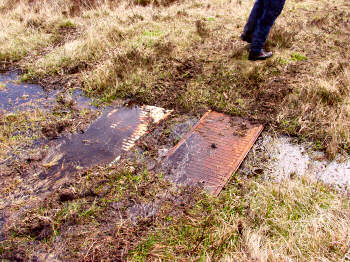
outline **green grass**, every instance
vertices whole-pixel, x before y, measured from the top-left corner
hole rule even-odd
[[[68,19],[69,20],[63,20],[59,25],[60,28],[74,28],[76,27],[73,21],[72,21]]]
[[[302,61],[307,60],[307,57],[301,54],[297,53],[293,53],[291,56],[292,61]]]

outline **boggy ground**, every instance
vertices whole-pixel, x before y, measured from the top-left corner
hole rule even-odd
[[[346,196],[307,178],[299,178],[278,182],[265,181],[263,173],[240,172],[234,176],[221,195],[215,199],[198,188],[179,188],[169,183],[158,168],[159,150],[176,144],[181,136],[173,134],[178,123],[193,123],[180,115],[186,114],[197,118],[209,108],[263,122],[270,132],[282,133],[313,142],[313,147],[326,151],[330,157],[349,151],[350,142],[349,123],[349,41],[350,35],[349,20],[350,6],[347,1],[287,1],[286,7],[270,35],[267,47],[275,52],[274,58],[265,62],[252,63],[247,60],[247,46],[238,38],[254,1],[71,1],[67,0],[51,1],[0,0],[0,59],[3,70],[18,66],[25,72],[21,80],[41,83],[44,88],[65,90],[80,87],[101,106],[122,98],[175,110],[174,115],[153,129],[150,135],[141,140],[135,150],[123,156],[120,162],[112,166],[99,166],[73,174],[70,181],[41,198],[32,193],[31,183],[37,179],[35,175],[43,168],[41,161],[52,138],[87,128],[77,123],[90,123],[97,115],[93,112],[76,110],[65,103],[49,113],[40,111],[2,114],[0,124],[1,160],[1,191],[2,203],[0,257],[8,260],[57,261],[148,261],[342,261],[349,257],[350,213],[349,201]],[[245,165],[253,165],[255,152],[251,152]]]
[[[350,222],[349,201],[345,195],[336,192],[331,188],[309,178],[296,176],[278,183],[264,180],[264,171],[258,172],[260,166],[266,163],[258,143],[253,149],[241,170],[234,176],[218,198],[211,197],[199,188],[179,187],[170,183],[160,169],[161,161],[165,150],[171,148],[190,128],[197,119],[174,115],[153,128],[151,133],[140,140],[135,149],[122,155],[119,162],[112,165],[100,166],[72,174],[69,180],[58,188],[41,198],[34,195],[24,200],[18,199],[5,212],[1,249],[3,258],[22,261],[160,261],[288,261],[295,259],[317,261],[318,256],[333,262],[345,258],[348,252]],[[25,191],[14,183],[9,192]],[[14,211],[16,216],[6,215]]]

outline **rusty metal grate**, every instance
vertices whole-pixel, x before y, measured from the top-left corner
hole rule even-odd
[[[106,112],[99,118],[82,134],[76,134],[61,138],[58,142],[56,146],[51,149],[46,157],[42,162],[43,165],[49,167],[48,171],[40,175],[44,189],[52,185],[58,185],[60,181],[69,178],[69,175],[74,174],[77,170],[107,163],[116,163],[120,158],[121,154],[128,151],[134,147],[136,141],[148,132],[151,124],[157,123],[168,116],[172,112],[162,108],[151,106],[137,106],[135,107],[123,107]]]
[[[217,196],[228,181],[232,174],[237,170],[263,129],[263,125],[255,125],[247,121],[237,117],[232,117],[218,112],[208,111],[201,119],[183,139],[169,152],[165,161],[165,165],[169,172],[170,179],[177,183],[185,184],[202,183],[213,195]]]

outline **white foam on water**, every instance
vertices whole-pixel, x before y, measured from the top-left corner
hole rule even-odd
[[[341,191],[350,191],[350,156],[338,156],[332,161],[327,160],[325,154],[321,152],[310,150],[308,146],[304,144],[299,144],[293,143],[292,139],[287,137],[282,137],[272,138],[271,136],[264,134],[253,150],[254,155],[252,158],[259,162],[264,171],[264,175],[269,179],[277,181],[290,178],[294,175],[299,176],[304,176],[316,179],[334,187]]]

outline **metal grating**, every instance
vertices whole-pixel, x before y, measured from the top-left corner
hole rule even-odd
[[[237,117],[232,117],[218,112],[208,111],[201,119],[183,139],[169,152],[165,161],[165,165],[169,172],[170,179],[177,183],[184,184],[202,183],[213,195],[217,196],[228,181],[231,176],[239,167],[263,129],[263,125],[255,125],[247,121]]]
[[[57,185],[59,181],[62,181],[78,170],[108,163],[116,163],[120,158],[121,154],[128,151],[134,147],[136,141],[148,132],[151,124],[157,123],[168,116],[172,112],[162,108],[151,106],[137,106],[133,107],[123,107],[106,112],[99,118],[82,134],[77,134],[59,139],[57,145],[51,149],[46,157],[41,163],[48,168],[48,172],[40,174],[42,180],[43,188],[53,185]]]

